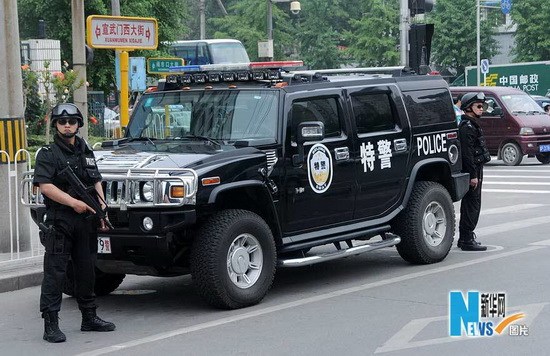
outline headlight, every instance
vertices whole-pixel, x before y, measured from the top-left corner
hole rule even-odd
[[[141,185],[141,199],[148,202],[152,202],[154,197],[153,192],[154,194],[154,191],[153,182],[148,181],[150,182],[146,182]]]
[[[532,128],[528,127],[522,127],[520,130],[519,134],[522,135],[534,135],[534,132]]]

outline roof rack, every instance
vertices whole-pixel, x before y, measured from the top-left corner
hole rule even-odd
[[[338,75],[361,74],[361,73],[368,74],[388,74],[394,77],[399,76],[403,76],[410,75],[415,73],[410,67],[400,66],[391,66],[387,67],[371,67],[349,68],[326,69],[316,70],[308,70],[290,71],[291,74],[309,75],[309,76],[317,74],[320,75]]]

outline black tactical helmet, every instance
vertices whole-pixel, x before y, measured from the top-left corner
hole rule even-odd
[[[482,92],[468,92],[462,96],[461,105],[460,109],[462,110],[466,110],[468,108],[473,104],[477,102],[484,103],[485,103],[485,94]]]
[[[65,118],[76,118],[78,121],[78,126],[79,128],[84,125],[84,121],[83,116],[77,106],[71,103],[60,103],[55,106],[52,110],[50,120],[51,118],[51,126],[54,127],[56,119]]]

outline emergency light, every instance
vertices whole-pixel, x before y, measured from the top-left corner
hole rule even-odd
[[[273,61],[271,62],[256,62],[244,63],[222,64],[194,65],[174,66],[169,68],[169,74],[166,78],[166,83],[180,84],[229,82],[257,80],[277,80],[281,79],[281,72],[304,66],[302,61]]]

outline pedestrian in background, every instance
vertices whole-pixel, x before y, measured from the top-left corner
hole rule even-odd
[[[463,95],[462,93],[458,94],[458,95],[454,101],[454,108],[457,124],[458,125],[460,124],[461,120],[461,118],[464,113],[461,108],[461,106],[462,102],[461,102]]]
[[[469,174],[470,182],[470,186],[468,191],[462,199],[460,211],[461,213],[459,227],[459,234],[458,247],[465,251],[484,251],[488,248],[476,241],[476,237],[474,230],[478,222],[481,208],[481,195],[483,175],[483,165],[490,161],[491,157],[487,148],[483,134],[478,122],[486,105],[484,93],[477,93],[471,92],[463,95],[461,99],[461,108],[464,112],[459,127],[459,133],[462,152],[462,167],[464,172]]]
[[[68,164],[85,185],[94,187],[97,194],[104,201],[101,179],[92,151],[84,140],[76,135],[84,123],[82,114],[74,104],[65,103],[54,106],[50,118],[52,126],[55,130],[54,143],[41,149],[37,155],[33,184],[40,187],[46,208],[46,215],[44,226],[48,229],[40,232],[40,239],[45,247],[44,264],[44,275],[41,289],[40,310],[44,319],[44,332],[43,339],[49,342],[64,342],[67,338],[59,328],[58,319],[62,298],[62,287],[70,257],[74,273],[74,291],[82,316],[81,331],[111,331],[115,329],[114,323],[104,321],[96,315],[96,309],[94,289],[95,279],[95,265],[97,250],[97,229],[104,231],[108,229],[104,220],[89,219],[90,213],[95,214],[94,210],[77,196],[71,187],[65,175],[60,173]]]

